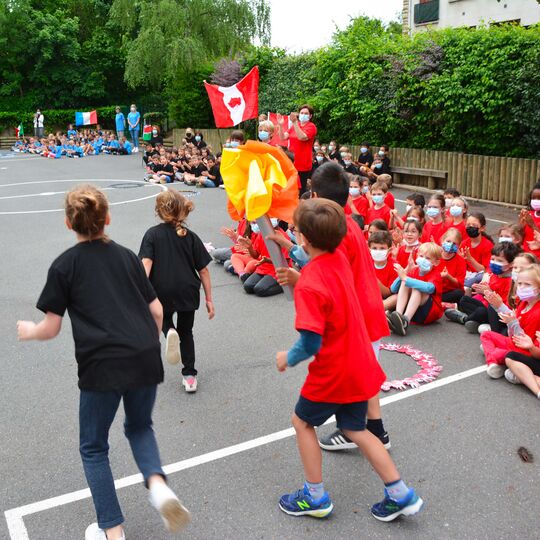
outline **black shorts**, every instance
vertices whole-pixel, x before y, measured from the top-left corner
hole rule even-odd
[[[528,366],[531,370],[535,376],[540,376],[540,360],[536,359],[531,356],[526,355],[515,351],[511,351],[505,356],[510,359],[524,364]]]
[[[433,305],[433,301],[431,295],[424,305],[419,306],[415,314],[412,318],[412,322],[419,324],[423,324],[427,318],[431,310]]]
[[[367,405],[367,401],[365,401],[343,404],[315,402],[300,396],[295,408],[295,414],[302,420],[312,426],[316,427],[321,425],[332,416],[335,415],[337,427],[342,430],[359,431],[365,430],[366,425]]]

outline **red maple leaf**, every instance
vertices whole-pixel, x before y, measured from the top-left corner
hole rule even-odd
[[[236,107],[241,105],[241,99],[238,97],[234,97],[236,98],[231,98],[231,100],[229,102],[229,106],[232,108]]]

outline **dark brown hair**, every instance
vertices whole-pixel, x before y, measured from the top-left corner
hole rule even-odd
[[[312,244],[314,248],[333,253],[347,233],[347,226],[344,211],[336,202],[326,199],[315,198],[301,202],[295,211],[294,216],[294,223],[296,227],[300,232]]]
[[[82,185],[73,189],[66,194],[65,203],[65,211],[67,219],[73,230],[79,234],[89,238],[90,240],[105,237],[103,232],[105,226],[109,208],[108,202],[104,193],[91,185]]]
[[[187,234],[187,229],[185,225],[185,221],[190,213],[194,208],[194,203],[175,190],[162,191],[157,197],[155,208],[157,215],[161,218],[164,223],[172,225],[176,230],[178,236],[182,237]]]
[[[368,245],[370,246],[375,243],[380,244],[386,244],[389,248],[392,247],[392,238],[391,234],[387,231],[379,231],[371,234],[368,241]]]

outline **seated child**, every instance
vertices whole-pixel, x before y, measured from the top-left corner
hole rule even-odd
[[[442,298],[444,309],[452,308],[456,309],[458,303],[464,295],[464,284],[466,272],[466,262],[458,253],[462,238],[459,230],[454,228],[449,228],[443,235],[441,239],[441,246],[443,250],[440,267],[441,277],[443,281]]]
[[[371,203],[367,213],[366,224],[369,225],[374,221],[380,219],[386,222],[386,223],[389,228],[393,228],[393,221],[390,209],[385,203],[385,199],[387,194],[388,188],[386,183],[377,181],[376,183],[371,186],[369,199]]]
[[[443,191],[443,196],[445,200],[446,214],[447,219],[451,217],[449,210],[452,205],[454,199],[460,197],[460,192],[456,189],[452,187],[448,187]]]
[[[368,226],[367,227],[367,238],[369,239],[370,236],[375,232],[387,232],[389,231],[387,223],[384,220],[380,219],[376,219]]]
[[[426,214],[428,219],[423,229],[421,240],[423,243],[428,242],[434,242],[440,245],[440,240],[447,227],[446,226],[443,213],[445,206],[445,201],[443,196],[439,194],[432,195],[427,205]]]
[[[423,225],[419,222],[412,219],[407,219],[404,224],[402,239],[403,237],[402,244],[398,247],[394,256],[395,260],[404,268],[406,268],[410,262],[414,263],[420,243],[419,239],[422,233]]]
[[[498,294],[503,302],[507,302],[512,281],[511,274],[513,261],[520,252],[520,247],[510,243],[496,244],[492,249],[489,271],[485,272],[481,283],[472,285],[474,296],[463,296],[458,304],[458,309],[447,309],[444,314],[449,320],[464,325],[468,332],[477,333],[480,325],[488,323],[488,302],[484,297],[486,293],[492,291]]]
[[[224,264],[226,270],[231,264],[230,260],[235,248],[239,248],[239,252],[245,252],[245,248],[240,248],[236,245],[239,237],[244,235],[246,233],[247,223],[247,219],[243,218],[238,222],[236,230],[229,227],[221,227],[220,232],[222,235],[227,236],[233,243],[232,247],[216,248],[209,252],[216,263]]]
[[[523,244],[523,250],[532,253],[538,258],[540,258],[540,180],[533,187],[529,195],[529,205],[527,209],[523,209],[520,214],[520,223],[523,225],[525,234]]]
[[[488,269],[491,258],[491,251],[493,247],[492,239],[485,233],[486,221],[484,214],[477,212],[468,215],[466,222],[466,233],[467,237],[462,241],[460,253],[467,262],[467,271],[465,283],[466,291],[475,283],[479,283],[482,279],[483,273]]]
[[[380,174],[377,179],[378,182],[384,182],[387,186],[388,189],[385,200],[385,204],[392,210],[396,209],[395,208],[395,199],[393,195],[390,191],[391,187],[392,189],[393,181],[391,174]]]
[[[511,242],[520,246],[523,244],[524,236],[524,229],[522,225],[518,223],[504,225],[499,229],[498,234],[498,243]]]
[[[394,260],[390,254],[390,250],[392,246],[392,238],[389,232],[376,232],[371,235],[368,242],[369,249],[374,262],[375,271],[377,278],[380,292],[383,299],[383,303],[385,311],[395,309],[397,299],[397,295],[392,293],[390,289],[397,277],[397,273],[394,267]]]
[[[347,233],[344,210],[336,203],[325,199],[311,199],[299,205],[295,213],[294,221],[311,261],[303,270],[295,289],[296,327],[301,337],[290,350],[277,352],[276,363],[280,372],[314,356],[293,416],[293,422],[305,474],[305,487],[280,498],[279,504],[281,511],[294,516],[308,515],[321,518],[328,516],[333,511],[333,503],[324,488],[322,473],[322,458],[315,429],[332,416],[336,416],[338,428],[359,447],[385,484],[385,499],[371,508],[372,516],[383,521],[390,521],[401,515],[413,515],[421,509],[423,502],[403,481],[382,442],[366,428],[367,401],[377,395],[385,376],[376,359],[370,342],[360,304],[355,293],[355,284],[351,268],[344,254],[336,249]]]
[[[465,238],[466,234],[466,223],[468,207],[468,204],[464,198],[460,197],[455,197],[451,199],[445,199],[446,202],[450,201],[450,205],[447,209],[446,228],[454,228],[458,230],[462,238]]]
[[[197,187],[218,187],[222,183],[221,178],[219,166],[212,155],[207,158],[207,165],[206,163],[207,170],[203,170],[201,173],[201,177],[197,180]]]
[[[396,262],[395,266],[398,276],[390,290],[398,295],[395,311],[389,314],[388,319],[391,330],[398,335],[405,336],[410,323],[426,325],[438,320],[443,315],[442,300],[442,279],[440,273],[439,266],[442,255],[442,248],[434,242],[423,243],[419,248],[416,263],[412,269],[408,271]]]
[[[345,208],[345,212],[347,215],[351,214],[355,214],[361,217],[365,221],[366,220],[369,207],[369,202],[361,188],[359,176],[351,176],[350,181],[349,193],[350,195],[347,206]]]

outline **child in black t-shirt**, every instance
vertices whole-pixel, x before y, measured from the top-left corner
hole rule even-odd
[[[212,260],[200,238],[185,226],[185,221],[193,208],[193,203],[175,190],[168,190],[157,195],[155,211],[164,223],[153,227],[146,232],[141,243],[139,255],[163,308],[164,313],[163,332],[166,337],[166,358],[169,363],[175,364],[182,360],[182,383],[187,393],[191,393],[197,391],[197,371],[195,367],[195,350],[193,336],[193,328],[195,313],[200,304],[200,288],[202,283],[206,299],[206,304],[209,320],[214,317],[210,275],[207,266]],[[177,317],[176,328],[173,319],[175,313]]]
[[[126,416],[124,426],[133,454],[150,492],[150,501],[162,515],[170,531],[177,531],[189,521],[189,514],[166,483],[152,426],[152,412],[158,384],[163,381],[163,368],[160,355],[159,332],[163,316],[162,308],[140,262],[132,252],[107,238],[103,230],[110,221],[107,198],[93,186],[80,186],[66,195],[66,225],[77,234],[78,243],[59,256],[50,266],[46,284],[36,306],[46,314],[42,322],[17,321],[19,340],[50,340],[60,332],[63,316],[67,310],[71,320],[79,378],[80,398],[80,451],[86,476],[97,514],[97,521],[87,528],[85,538],[96,540],[125,540],[122,524],[124,520],[116,495],[113,477],[108,458],[108,433],[122,399]]]
[[[191,160],[189,172],[186,168],[186,172],[184,175],[184,182],[188,185],[196,185],[201,177],[203,172],[208,170],[207,168],[198,156],[194,155]]]
[[[220,172],[220,168],[213,156],[209,156],[207,160],[207,170],[202,171],[201,176],[197,181],[197,185],[200,187],[218,187],[222,182]]]

